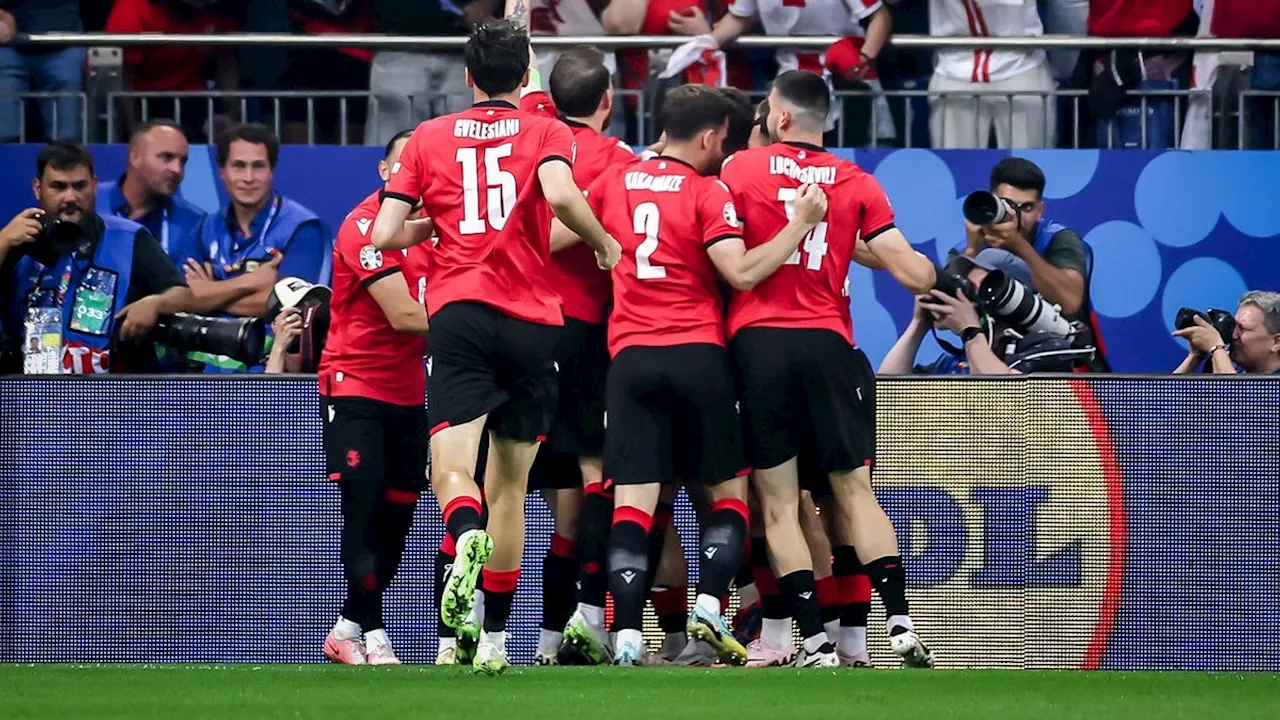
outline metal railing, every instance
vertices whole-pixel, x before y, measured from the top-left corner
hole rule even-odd
[[[122,54],[118,48],[199,44],[217,47],[282,46],[293,48],[329,48],[352,47],[429,51],[457,50],[465,37],[409,37],[405,36],[253,34],[205,35],[67,33],[21,36],[12,43],[18,47],[90,46],[90,74],[85,93],[29,93],[0,96],[0,102],[17,100],[24,103],[77,96],[87,110],[76,121],[82,140],[118,142],[132,121],[167,116],[191,127],[189,115],[200,116],[197,135],[211,137],[214,117],[267,121],[288,142],[358,144],[365,140],[352,134],[353,108],[362,105],[370,119],[378,114],[378,99],[367,88],[338,91],[131,92],[122,88]],[[872,109],[864,119],[859,113],[842,112],[836,126],[839,143],[862,136],[860,144],[874,147],[883,143],[882,135],[895,135],[894,146],[921,147],[917,116],[930,112],[931,101],[979,104],[994,97],[1007,102],[1010,124],[1014,123],[1014,99],[1036,98],[1043,106],[1045,145],[1117,147],[1116,124],[1104,125],[1102,134],[1083,127],[1085,89],[1064,89],[1012,92],[984,90],[933,91],[924,89],[844,90],[836,92],[839,101],[858,100]],[[1140,148],[1176,146],[1181,142],[1183,105],[1195,98],[1206,98],[1216,125],[1214,146],[1243,148],[1258,143],[1254,126],[1270,123],[1271,147],[1280,150],[1280,96],[1246,87],[1228,93],[1205,90],[1135,90],[1129,98],[1138,109]],[[894,47],[910,49],[1034,48],[1188,50],[1224,50],[1224,63],[1252,64],[1251,50],[1280,51],[1280,39],[1163,38],[1107,38],[1057,36],[1002,38],[899,36],[893,38]],[[534,37],[537,47],[562,47],[588,43],[608,49],[669,48],[688,40],[678,36],[581,37]],[[648,111],[655,106],[657,82],[642,90],[617,90],[618,96],[632,96],[628,109],[634,116],[614,125],[633,128],[627,139],[645,145],[657,137],[656,118]],[[738,46],[754,48],[826,48],[836,37],[750,37],[739,38]],[[1148,110],[1155,103],[1173,104],[1171,133],[1152,131]],[[895,118],[894,133],[888,133],[873,105],[888,102]],[[979,133],[967,147],[988,147],[988,139]],[[24,122],[19,128],[20,142],[32,139]],[[413,97],[412,103],[433,102],[430,97]],[[1268,113],[1262,98],[1274,98]],[[152,112],[161,103],[172,111]],[[63,130],[63,124],[55,119],[55,130]]]

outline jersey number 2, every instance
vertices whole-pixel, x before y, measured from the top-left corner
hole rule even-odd
[[[657,249],[659,245],[658,233],[660,224],[660,216],[658,206],[650,201],[636,206],[633,217],[633,231],[638,235],[643,235],[644,239],[636,249],[637,278],[644,280],[666,278],[666,267],[652,264],[650,258]]]
[[[788,258],[784,264],[791,265],[798,265],[801,261],[801,250],[807,255],[806,268],[812,271],[817,271],[821,269],[822,263],[828,249],[826,239],[828,224],[825,220],[816,225],[805,237],[799,248]],[[794,205],[798,194],[798,188],[779,188],[777,199],[783,203],[787,219],[791,220],[794,216],[795,209]]]
[[[500,160],[512,156],[512,143],[498,145],[484,150],[484,162],[487,187],[487,217],[480,216],[479,148],[457,148],[456,161],[462,166],[463,186],[463,205],[464,217],[459,226],[459,232],[464,235],[484,234],[489,227],[498,232],[503,229],[515,204],[517,196],[516,179],[511,173],[501,169]]]

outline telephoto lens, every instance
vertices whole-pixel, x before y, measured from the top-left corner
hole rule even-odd
[[[1072,333],[1072,325],[1060,313],[1056,307],[1049,303],[1025,285],[1000,270],[992,270],[979,287],[979,303],[986,312],[1025,334],[1040,332],[1065,337]]]
[[[969,194],[964,200],[962,208],[963,216],[970,222],[976,225],[983,226],[1001,223],[1005,221],[1013,210],[1007,203],[990,192],[984,191],[976,191]]]
[[[230,357],[246,365],[254,365],[260,362],[264,354],[265,336],[265,324],[261,318],[211,318],[183,313],[160,317],[152,337],[178,350],[202,352]]]

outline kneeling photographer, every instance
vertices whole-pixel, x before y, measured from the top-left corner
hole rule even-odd
[[[972,258],[987,247],[1006,250],[1025,262],[1030,271],[1031,281],[1025,284],[1050,302],[1058,306],[1068,321],[1078,321],[1088,325],[1096,340],[1100,337],[1089,294],[1089,285],[1092,268],[1092,253],[1080,234],[1048,218],[1043,195],[1046,184],[1045,174],[1035,163],[1024,158],[1011,157],[1000,161],[992,168],[988,191],[977,191],[967,196],[963,206],[967,242],[962,255]],[[1102,371],[1108,370],[1100,343],[1092,369]]]
[[[886,356],[879,369],[880,374],[1010,374],[1040,372],[1073,372],[1088,368],[1095,352],[1090,331],[1081,323],[1069,323],[1056,308],[1030,290],[1031,273],[1027,265],[1007,251],[991,248],[981,251],[975,258],[957,257],[938,276],[938,282],[928,295],[918,296],[911,324]],[[915,357],[925,336],[936,327],[953,331],[963,339],[963,350],[939,338],[938,342],[946,351],[931,363],[915,366]]]
[[[1190,373],[1203,366],[1205,372],[1217,374],[1280,374],[1280,292],[1249,291],[1240,298],[1236,313],[1218,309],[1209,309],[1207,313],[1191,308],[1182,308],[1176,315],[1174,336],[1187,340],[1189,353],[1173,374]]]
[[[0,372],[29,374],[151,372],[159,370],[153,339],[206,341],[212,334],[206,319],[182,314],[205,310],[204,303],[186,284],[158,242],[143,226],[126,219],[94,214],[97,184],[92,154],[80,145],[53,141],[38,153],[33,190],[39,206],[22,211],[0,231],[0,335]]]

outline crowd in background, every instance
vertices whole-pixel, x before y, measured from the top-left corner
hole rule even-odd
[[[797,67],[828,72],[834,90],[847,91],[830,142],[843,146],[984,147],[1209,147],[1236,132],[1214,134],[1214,106],[1204,98],[1148,97],[1144,106],[1134,93],[1204,89],[1219,84],[1280,92],[1280,55],[1257,53],[1243,81],[1213,53],[1084,52],[1057,50],[895,50],[891,35],[1027,37],[1037,35],[1280,37],[1280,0],[690,0],[530,0],[533,31],[563,36],[652,34],[689,36],[678,51],[621,51],[614,56],[617,87],[632,93],[621,103],[613,132],[636,143],[650,138],[643,128],[664,83],[695,81],[762,92],[779,69]],[[125,49],[123,89],[139,93],[221,93],[219,103],[196,97],[135,100],[115,109],[125,121],[114,125],[115,141],[125,140],[132,125],[147,118],[178,117],[193,139],[206,140],[236,120],[268,121],[287,143],[384,143],[401,128],[469,103],[459,52],[180,46]],[[84,138],[81,102],[74,94],[85,88],[85,48],[4,48],[18,33],[97,31],[124,33],[280,32],[301,34],[366,33],[429,36],[462,35],[471,24],[501,10],[496,0],[0,0],[0,94],[64,93],[24,104],[11,97],[0,99],[0,139]],[[732,49],[728,42],[744,34],[846,36],[825,51]],[[1276,147],[1275,98],[1257,96],[1236,111],[1247,116],[1247,146]],[[1079,90],[1075,98],[1054,96],[1062,89]],[[548,70],[555,53],[543,53]]]

